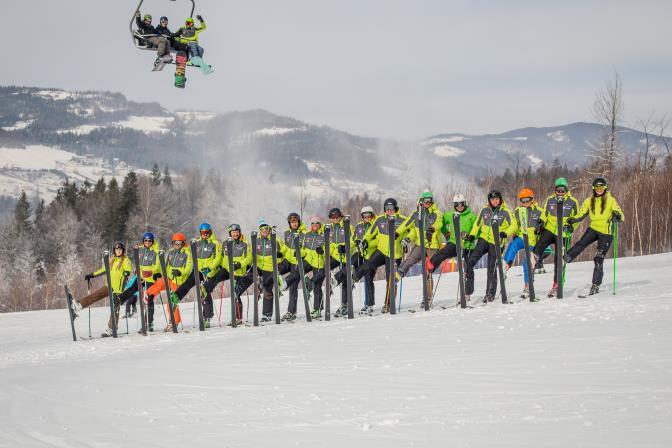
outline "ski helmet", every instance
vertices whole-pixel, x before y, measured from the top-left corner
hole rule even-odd
[[[310,217],[310,224],[321,224],[321,220],[320,216],[315,215]]]
[[[115,250],[117,249],[121,249],[125,254],[125,247],[124,243],[120,241],[116,241],[113,245],[113,249]]]
[[[397,201],[395,198],[387,198],[384,202],[383,206],[383,210],[385,211],[389,210],[393,210],[397,213],[399,209]]]
[[[292,212],[288,215],[287,220],[288,224],[289,224],[291,219],[293,218],[297,220],[299,225],[301,225],[301,219],[300,215],[296,212]]]
[[[364,215],[365,213],[369,213],[372,215],[376,214],[371,206],[363,206],[361,210],[360,215]]]
[[[419,198],[421,202],[424,202],[424,200],[428,199],[431,201],[433,201],[433,195],[431,191],[427,190],[425,190],[420,196],[420,198]]]
[[[518,198],[522,200],[523,199],[528,198],[532,199],[534,198],[534,194],[532,190],[528,188],[523,188],[519,191],[518,196]]]
[[[463,203],[466,204],[466,198],[461,194],[455,194],[452,200],[453,204]]]
[[[162,16],[161,18],[160,16],[160,21],[166,21],[167,23],[168,19],[166,16]]]
[[[606,179],[602,177],[596,177],[592,182],[592,186],[593,188],[598,187],[608,187],[608,184]]]
[[[143,20],[150,20],[151,22],[152,18],[151,14],[146,14],[143,16]]]
[[[502,195],[500,191],[498,190],[493,189],[488,193],[488,197],[487,195],[489,201],[496,198],[500,199],[501,202],[502,198]]]
[[[145,232],[143,235],[143,241],[146,240],[151,240],[153,243],[155,240],[155,235],[151,232]]]
[[[180,241],[184,243],[186,242],[186,236],[182,233],[174,233],[172,237],[172,242]]]
[[[260,229],[264,227],[270,227],[266,222],[264,218],[260,218],[258,222],[258,228]]]
[[[336,207],[330,210],[328,216],[330,219],[333,218],[338,218],[342,217],[342,213],[340,209]]]
[[[568,182],[566,178],[562,177],[556,179],[554,185],[556,188],[559,187],[563,187],[566,189],[568,189]]]
[[[189,17],[185,19],[185,24],[192,24],[194,23],[194,19],[190,17]]]
[[[232,231],[237,231],[241,232],[241,227],[240,225],[236,223],[233,223],[229,225],[228,230],[228,234],[231,235]]]
[[[205,222],[199,225],[199,232],[212,232],[212,228],[211,224]]]

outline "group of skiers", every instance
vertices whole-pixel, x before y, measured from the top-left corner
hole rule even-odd
[[[353,282],[364,281],[365,299],[360,314],[372,314],[375,303],[374,277],[378,268],[385,265],[388,291],[381,312],[390,312],[391,296],[396,295],[396,284],[419,262],[424,262],[429,278],[445,259],[459,257],[463,263],[466,301],[474,294],[474,269],[483,256],[487,254],[487,283],[483,304],[494,300],[497,288],[497,263],[503,263],[504,272],[512,266],[517,253],[524,248],[526,239],[530,250],[531,266],[538,270],[548,247],[562,240],[561,257],[556,257],[556,273],[573,260],[590,244],[597,241],[597,250],[590,295],[598,293],[603,278],[603,261],[612,242],[612,225],[625,219],[618,203],[608,190],[607,180],[599,176],[592,183],[592,195],[580,205],[570,192],[566,178],[556,179],[553,192],[540,207],[531,188],[522,188],[518,195],[519,206],[511,210],[499,190],[488,192],[486,203],[477,214],[471,210],[462,194],[453,196],[453,209],[441,214],[430,191],[420,194],[417,208],[408,216],[402,215],[394,198],[385,199],[382,214],[377,216],[371,206],[362,207],[359,222],[355,224],[347,247],[348,236],[343,214],[339,208],[333,208],[328,212],[330,241],[325,245],[325,224],[319,216],[311,216],[307,227],[298,213],[290,213],[287,218],[288,229],[276,239],[275,230],[263,219],[259,220],[256,248],[252,248],[238,224],[229,224],[227,242],[219,242],[209,222],[201,224],[194,248],[190,248],[183,233],[175,233],[172,238],[172,247],[166,254],[166,280],[162,274],[158,243],[152,232],[146,232],[139,248],[139,269],[134,273],[123,243],[115,242],[110,263],[110,285],[117,311],[120,305],[126,303],[127,315],[133,313],[134,300],[138,299],[138,284],[143,283],[143,298],[147,305],[148,330],[153,331],[154,299],[163,288],[169,290],[170,304],[177,311],[176,324],[180,321],[178,304],[196,284],[200,284],[205,326],[209,327],[214,311],[212,293],[217,285],[233,276],[236,320],[242,322],[242,295],[258,276],[258,285],[263,298],[261,322],[271,321],[274,304],[274,281],[280,291],[289,290],[288,308],[282,319],[288,322],[296,319],[299,282],[306,293],[313,296],[312,318],[320,318],[324,305],[323,283],[329,266],[331,290],[341,283],[341,305],[335,313],[336,317],[348,315],[346,279],[349,271]],[[92,292],[80,300],[73,300],[73,314],[107,296],[106,286]],[[567,250],[572,232],[587,216],[590,221],[589,228],[575,245]],[[529,278],[528,266],[523,262],[525,287],[523,295],[527,294]],[[107,272],[104,268],[84,277],[88,281]],[[554,296],[560,276],[556,276],[549,297]],[[112,335],[112,317],[104,336]],[[510,239],[509,247],[503,252],[506,241]],[[558,213],[558,205],[562,203],[562,213]]]
[[[201,23],[196,27],[193,18],[188,17],[182,27],[176,32],[171,32],[168,26],[168,19],[165,15],[160,18],[159,25],[153,27],[151,14],[141,15],[139,9],[136,13],[136,25],[137,29],[136,36],[140,44],[157,49],[157,57],[154,63],[155,70],[162,68],[165,64],[172,63],[171,49],[177,52],[185,52],[189,57],[189,64],[200,68],[204,74],[209,74],[213,71],[210,65],[205,62],[203,58],[205,50],[199,43],[199,34],[206,29],[206,23],[200,14],[195,17]]]

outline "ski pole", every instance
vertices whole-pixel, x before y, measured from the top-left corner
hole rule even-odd
[[[399,299],[398,310],[400,313],[401,308],[401,304],[403,295],[403,276],[400,281],[400,286]]]
[[[614,221],[613,224],[613,259],[612,257],[613,263],[613,291],[612,295],[616,295],[616,262],[617,256],[618,250],[617,252],[618,234],[618,221]]]
[[[168,323],[168,319],[167,318],[165,309],[164,304],[162,297],[162,294],[163,293],[159,292],[159,297],[161,302],[161,306],[166,324]]]

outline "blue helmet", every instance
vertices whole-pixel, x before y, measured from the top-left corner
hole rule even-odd
[[[202,231],[207,231],[211,232],[212,231],[212,227],[209,223],[205,222],[199,225],[199,232]]]
[[[155,241],[155,235],[151,232],[145,232],[143,236],[143,240],[148,240]]]

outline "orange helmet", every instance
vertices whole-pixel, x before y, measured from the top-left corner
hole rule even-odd
[[[172,237],[172,242],[179,241],[186,242],[186,236],[182,233],[174,233]]]
[[[520,190],[518,196],[519,199],[528,198],[534,198],[534,194],[532,190],[528,188],[524,188]]]

